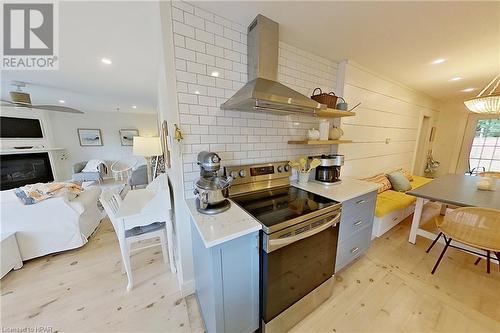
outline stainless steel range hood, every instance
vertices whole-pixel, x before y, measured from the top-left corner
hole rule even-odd
[[[249,82],[232,96],[231,98],[221,105],[221,109],[226,110],[234,110],[258,112],[287,113],[303,113],[312,115],[318,110],[323,110],[327,107],[282,84],[277,82],[278,64],[279,24],[259,14],[250,25],[248,28],[247,48],[248,56],[248,76]]]

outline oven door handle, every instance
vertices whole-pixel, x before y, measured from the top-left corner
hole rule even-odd
[[[275,239],[268,240],[269,248],[282,247],[300,240],[311,236],[321,232],[338,223],[340,219],[341,213],[338,213],[333,219],[319,227],[313,229],[299,234],[294,236],[283,238]]]

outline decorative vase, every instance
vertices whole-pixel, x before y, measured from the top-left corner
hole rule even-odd
[[[298,180],[299,184],[304,184],[308,183],[309,178],[310,174],[310,172],[298,172]]]
[[[322,119],[319,124],[319,129],[320,137],[319,139],[323,141],[327,141],[329,136],[329,134],[330,122],[326,119]]]
[[[319,140],[320,136],[320,132],[317,130],[313,128],[309,130],[308,131],[307,136],[308,140],[312,140],[314,141]]]
[[[341,138],[344,133],[342,129],[338,127],[334,126],[330,128],[329,133],[329,139],[332,140],[337,140]]]

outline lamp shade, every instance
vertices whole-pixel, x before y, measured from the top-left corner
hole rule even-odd
[[[153,156],[157,156],[162,154],[162,149],[159,137],[147,137],[133,136],[133,154],[135,155],[147,157]]]

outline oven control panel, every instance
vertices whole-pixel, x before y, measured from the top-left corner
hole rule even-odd
[[[279,179],[289,178],[291,175],[291,168],[288,164],[287,160],[282,162],[277,162],[253,165],[231,166],[227,166],[224,168],[226,176],[230,176],[234,179],[232,185],[242,184]]]

